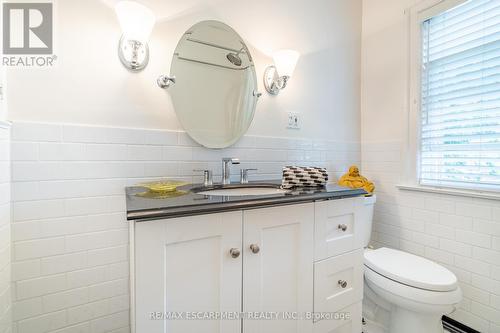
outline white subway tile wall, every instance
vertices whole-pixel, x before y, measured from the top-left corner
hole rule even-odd
[[[192,169],[210,169],[214,171],[216,181],[220,180],[221,157],[240,157],[242,168],[258,168],[257,172],[251,175],[251,179],[280,179],[282,166],[293,164],[326,167],[332,178],[337,178],[352,164],[360,164],[360,143],[333,142],[318,140],[245,136],[233,147],[221,150],[206,149],[193,142],[184,132],[103,127],[14,122],[12,129],[12,240],[13,248],[12,265],[14,333],[67,333],[71,332],[108,333],[129,333],[129,298],[128,225],[126,221],[124,187],[149,179],[170,178],[201,182],[203,177]],[[235,181],[238,176],[237,167],[234,167]]]
[[[11,332],[12,326],[12,309],[11,286],[11,234],[10,223],[11,207],[10,171],[10,131],[8,127],[0,126],[0,333],[4,333]]]
[[[464,299],[459,308],[451,317],[481,332],[500,333],[500,201],[476,198],[398,190],[395,186],[400,183],[400,174],[402,158],[401,144],[397,142],[362,143],[362,172],[376,184],[377,201],[375,209],[372,239],[375,246],[388,246],[413,253],[441,263],[457,275],[464,294]]]

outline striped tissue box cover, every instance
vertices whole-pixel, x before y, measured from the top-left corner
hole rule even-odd
[[[312,187],[323,186],[327,184],[328,178],[328,174],[325,168],[311,167],[307,167],[287,166],[283,168],[282,184],[282,188],[308,187]]]

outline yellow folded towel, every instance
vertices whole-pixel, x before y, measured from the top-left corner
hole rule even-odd
[[[340,178],[338,182],[339,185],[348,187],[353,188],[362,188],[371,195],[375,189],[374,184],[364,177],[360,175],[358,166],[351,166],[348,173],[347,173]]]

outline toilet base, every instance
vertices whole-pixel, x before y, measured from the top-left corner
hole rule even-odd
[[[363,330],[364,333],[423,333],[441,333],[446,332],[443,327],[441,316],[437,315],[424,315],[405,310],[405,309],[393,306],[390,312],[379,307],[377,310],[377,314],[375,315],[369,310],[365,311],[365,307],[371,307],[365,299],[363,302],[363,314],[366,323]]]
[[[379,325],[379,324],[370,320],[366,320],[365,318],[365,321],[363,325],[363,328],[362,333],[387,333],[387,330],[383,327]]]
[[[420,333],[424,332],[429,333],[443,333],[444,331],[440,314],[422,314],[413,312],[393,305],[390,315],[391,320],[390,321],[388,333],[399,333],[403,332],[408,333]]]
[[[442,314],[438,312],[430,313],[420,313],[403,308],[389,302],[374,292],[370,286],[365,283],[364,288],[363,311],[363,316],[367,324],[362,331],[365,333],[422,333],[441,333],[445,332],[443,326],[441,318]]]

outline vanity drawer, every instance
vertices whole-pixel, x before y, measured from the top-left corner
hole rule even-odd
[[[313,309],[315,316],[324,313],[330,313],[338,311],[350,305],[358,302],[362,300],[363,292],[363,250],[360,249],[335,257],[314,263],[314,298]],[[317,316],[314,321],[318,321]]]
[[[362,301],[354,304],[340,310],[338,314],[345,317],[340,318],[336,320],[322,320],[314,323],[313,328],[313,333],[358,333],[362,332]]]
[[[315,251],[314,255],[316,261],[321,260],[357,249],[363,248],[360,226],[361,218],[362,198],[356,198],[342,199],[317,202],[315,206]]]

